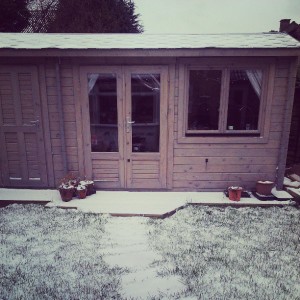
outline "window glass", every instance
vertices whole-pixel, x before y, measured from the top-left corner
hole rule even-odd
[[[89,74],[88,77],[89,109],[90,116],[91,144],[91,148],[92,152],[118,152],[118,137],[117,114],[117,82],[115,74]]]
[[[189,87],[188,110],[188,130],[218,130],[221,85],[222,71],[220,70],[190,70],[189,75]]]
[[[158,152],[159,150],[160,117],[160,74],[131,74],[131,81],[132,105],[132,121],[135,121],[132,125],[132,152]]]
[[[227,130],[257,130],[259,117],[260,103],[262,84],[262,70],[231,70],[230,73],[229,98],[228,106],[227,123]]]

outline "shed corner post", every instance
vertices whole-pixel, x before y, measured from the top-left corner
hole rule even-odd
[[[295,87],[296,78],[297,70],[299,63],[299,57],[294,57],[290,62],[288,82],[287,88],[286,101],[284,116],[283,123],[283,128],[281,134],[280,144],[280,148],[278,160],[278,166],[276,182],[276,186],[277,190],[283,190],[283,184],[285,172],[287,156],[288,149],[289,137],[291,122],[291,118],[293,106]]]

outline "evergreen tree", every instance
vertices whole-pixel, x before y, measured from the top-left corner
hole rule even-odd
[[[28,0],[1,0],[0,3],[0,10],[1,14],[0,23],[0,32],[21,32],[28,24],[30,16],[30,13],[27,7],[28,3]]]
[[[134,13],[135,7],[134,2],[127,0],[71,0],[59,0],[56,10],[55,16],[52,22],[50,22],[46,30],[47,32],[56,33],[138,33],[143,31],[142,26],[139,24],[138,19],[139,15]]]
[[[57,9],[58,1],[60,0],[30,0],[28,7],[31,15],[29,22],[29,24],[24,30],[24,32],[46,32],[50,23],[54,20],[56,11]]]

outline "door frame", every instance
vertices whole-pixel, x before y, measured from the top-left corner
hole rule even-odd
[[[146,66],[127,66],[124,71],[125,80],[125,102],[124,100],[125,107],[124,109],[125,113],[124,120],[126,123],[126,117],[133,121],[131,114],[132,105],[131,100],[131,74],[137,73],[144,74],[151,74],[159,73],[161,78],[160,79],[161,86],[160,95],[160,103],[159,107],[160,125],[159,148],[159,152],[132,152],[132,130],[128,133],[124,133],[126,138],[126,159],[130,159],[130,163],[126,162],[126,188],[140,188],[139,185],[134,184],[132,176],[132,165],[134,160],[139,161],[154,158],[160,160],[159,181],[160,189],[165,189],[167,186],[167,164],[166,160],[168,143],[167,142],[167,137],[168,121],[167,123],[168,113],[168,66],[161,65],[157,66],[148,65]]]
[[[120,121],[123,113],[124,99],[122,92],[124,88],[122,69],[120,66],[80,66],[80,82],[81,114],[83,138],[84,170],[86,178],[93,178],[93,172],[92,159],[100,159],[109,161],[112,160],[119,160],[119,182],[112,188],[121,188],[125,186],[124,161],[124,151],[123,147],[124,143],[124,124]],[[91,149],[90,115],[89,112],[89,103],[87,79],[87,75],[88,73],[116,74],[117,83],[117,99],[118,121],[118,152],[92,152]],[[97,180],[95,180],[95,184],[97,185]],[[103,182],[101,179],[100,183]]]
[[[136,187],[131,184],[131,173],[132,163],[128,164],[128,157],[132,162],[132,158],[141,159],[154,155],[160,157],[160,189],[165,189],[167,186],[167,164],[168,142],[168,114],[169,92],[168,65],[132,65],[128,66],[120,65],[95,65],[91,66],[83,65],[79,67],[80,89],[80,96],[82,128],[83,136],[84,171],[86,176],[93,179],[93,171],[92,160],[97,158],[108,161],[112,159],[119,160],[119,183],[110,187],[107,181],[105,186],[105,180],[99,180],[99,187],[115,189],[131,189]],[[162,86],[160,98],[160,148],[158,153],[132,153],[131,149],[132,135],[126,132],[126,117],[131,105],[131,99],[130,76],[132,72],[139,73],[160,73]],[[118,152],[91,152],[91,137],[90,126],[89,103],[87,80],[88,73],[116,74],[117,82],[117,98],[118,120]],[[97,179],[95,182],[97,187]]]

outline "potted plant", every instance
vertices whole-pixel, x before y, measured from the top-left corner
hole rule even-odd
[[[228,191],[229,199],[233,201],[240,201],[242,192],[243,190],[243,188],[238,186],[232,186],[228,188]]]
[[[77,197],[80,199],[82,199],[86,198],[87,194],[87,190],[86,186],[79,184],[76,188],[77,193]]]
[[[268,196],[272,195],[272,192],[271,192],[274,185],[274,182],[270,181],[257,181],[256,186],[256,193],[259,195]]]
[[[80,181],[79,184],[86,187],[87,191],[87,196],[97,193],[96,192],[94,184],[94,181],[90,180],[85,180],[87,179]]]
[[[61,196],[62,201],[66,201],[65,202],[72,200],[73,196],[74,196],[75,188],[73,185],[69,184],[62,183],[58,188]]]
[[[78,178],[71,173],[69,173],[63,178],[61,180],[60,184],[58,188],[59,192],[60,192],[61,198],[64,201],[70,201],[76,194],[76,187],[78,184]]]
[[[95,187],[94,185],[94,181],[90,180],[84,180],[80,181],[80,178],[71,173],[70,173],[65,176],[65,177],[61,179],[61,182],[58,188],[60,194],[63,201],[70,201],[72,198],[77,196],[78,198],[83,199],[87,196],[96,193]]]

